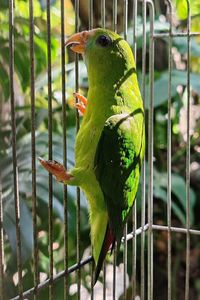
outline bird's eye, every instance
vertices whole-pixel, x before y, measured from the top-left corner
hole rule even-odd
[[[102,47],[106,47],[110,45],[112,42],[111,38],[105,35],[102,35],[98,37],[96,41],[96,43]]]

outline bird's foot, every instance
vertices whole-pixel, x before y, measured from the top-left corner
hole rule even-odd
[[[86,107],[87,103],[87,99],[82,95],[78,93],[74,92],[76,93],[73,93],[74,97],[80,101],[81,102],[76,103],[75,106],[81,114],[84,114],[85,112]]]
[[[44,168],[50,173],[55,176],[57,181],[61,182],[66,183],[71,179],[73,178],[73,176],[69,174],[63,165],[58,162],[54,160],[46,160],[40,157],[39,156],[39,161]]]

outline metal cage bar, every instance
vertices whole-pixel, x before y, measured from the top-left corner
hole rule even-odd
[[[101,22],[102,28],[105,28],[106,23],[105,16],[105,0],[101,0]]]
[[[0,299],[4,300],[3,299],[5,298],[4,289],[4,244],[3,227],[3,202],[2,191],[1,176],[1,172],[0,174],[0,290],[1,292]]]
[[[168,174],[167,183],[167,199],[168,197],[167,206],[167,214],[168,234],[167,238],[168,246],[167,269],[168,267],[168,300],[170,300],[172,295],[171,288],[171,254],[171,202],[171,180],[172,182],[171,173],[171,157],[172,153],[171,134],[171,88],[172,72],[171,74],[172,66],[172,36],[171,38],[172,32],[172,5],[170,0],[167,0],[166,3],[167,6],[169,11],[169,21],[170,25],[169,32],[169,39],[168,44],[169,42],[168,51],[168,70],[169,74],[168,81],[168,112],[167,133],[167,138],[168,136],[167,145],[167,176]]]
[[[106,28],[106,21],[105,8],[106,10],[105,5],[105,0],[101,0],[101,26],[102,28]],[[106,261],[104,261],[103,266],[103,300],[107,299],[106,298]]]
[[[149,102],[150,104],[148,118],[148,159],[149,167],[148,190],[148,222],[149,226],[148,233],[148,300],[153,300],[153,232],[152,228],[153,222],[153,145],[154,141],[153,130],[154,105],[154,41],[153,37],[154,31],[154,5],[151,0],[147,0],[146,3],[149,7],[150,19],[150,31],[149,54],[149,89],[150,89],[149,93],[150,97]]]
[[[145,223],[146,202],[146,160],[144,157],[144,161],[143,163],[141,172],[142,180],[142,198],[141,200],[143,209],[141,211],[141,224],[142,228],[141,237],[141,251],[140,255],[141,259],[141,279],[140,277],[141,283],[141,299],[144,300],[145,298],[145,279],[146,281],[145,274]],[[142,1],[142,16],[143,20],[142,24],[143,32],[142,40],[143,44],[142,51],[142,75],[141,92],[144,105],[144,109],[146,105],[146,91],[145,87],[146,81],[146,53],[147,49],[146,36],[146,1]]]
[[[127,254],[128,250],[127,239],[128,226],[126,223],[124,230],[124,244],[123,261],[124,268],[123,281],[123,296],[125,300],[127,297],[127,277],[126,279],[127,271],[127,259],[128,255]],[[124,18],[123,23],[124,39],[127,40],[128,22],[128,0],[124,0]]]
[[[33,258],[33,262],[34,284],[35,288],[34,299],[38,299],[37,294],[37,286],[39,282],[38,261],[38,243],[37,239],[38,235],[37,226],[37,206],[36,183],[36,153],[35,130],[35,126],[36,128],[35,121],[35,70],[34,47],[34,21],[33,17],[34,11],[34,5],[32,0],[30,0],[29,3],[29,20],[30,42],[30,71],[31,93],[31,141],[32,169],[32,207],[33,229],[33,239],[34,243]]]
[[[18,169],[17,163],[16,144],[16,127],[15,104],[15,99],[14,76],[14,4],[13,0],[9,0],[9,65],[10,87],[10,95],[11,117],[12,139],[12,148],[13,176],[14,194],[15,212],[16,234],[17,261],[18,279],[18,290],[20,299],[22,299],[23,288],[22,269],[22,264],[21,243],[20,220],[20,211],[19,192]]]
[[[188,15],[186,32],[173,32],[172,17],[173,12],[171,0],[166,0],[169,18],[169,32],[155,32],[154,24],[155,14],[154,2],[150,0],[143,0],[142,3],[133,0],[133,52],[137,62],[137,5],[141,5],[142,13],[143,41],[142,54],[142,75],[141,92],[145,107],[148,94],[146,90],[147,72],[147,16],[149,12],[150,25],[149,48],[149,99],[150,105],[148,119],[148,155],[149,173],[146,179],[146,163],[144,162],[142,169],[142,195],[141,200],[142,206],[140,227],[137,223],[136,204],[133,210],[132,219],[133,223],[132,232],[128,233],[126,225],[122,242],[124,246],[123,259],[124,268],[123,279],[123,298],[127,298],[127,262],[129,258],[127,254],[129,245],[128,241],[132,240],[132,299],[137,296],[138,289],[136,285],[140,279],[140,296],[142,300],[146,299],[153,300],[153,289],[155,288],[153,264],[153,258],[154,232],[160,231],[167,232],[167,282],[168,300],[172,299],[172,233],[180,233],[185,237],[186,243],[185,295],[185,300],[190,298],[190,277],[191,235],[200,236],[200,230],[191,229],[190,218],[190,98],[191,94],[190,69],[191,37],[200,37],[200,32],[191,32],[190,2],[187,0],[187,7]],[[54,264],[53,249],[53,186],[51,174],[49,178],[49,205],[48,209],[49,231],[49,279],[39,283],[39,274],[38,267],[39,259],[38,254],[37,207],[36,178],[35,111],[35,71],[34,48],[34,0],[29,0],[30,59],[31,117],[32,189],[32,215],[34,227],[33,238],[34,242],[33,265],[34,282],[32,288],[23,292],[20,221],[20,206],[18,176],[16,145],[14,66],[14,0],[9,0],[9,54],[10,96],[12,137],[13,169],[16,227],[17,266],[18,274],[18,295],[13,300],[22,299],[33,296],[35,300],[39,298],[39,291],[45,288],[49,288],[49,299],[54,299],[53,284],[60,279],[64,280],[64,299],[68,299],[69,287],[69,274],[77,272],[77,298],[81,300],[81,268],[87,264],[91,265],[91,299],[94,299],[93,280],[94,263],[91,256],[81,261],[80,236],[80,190],[77,188],[77,214],[76,219],[77,241],[77,263],[72,266],[68,266],[68,206],[67,187],[63,186],[64,228],[64,270],[56,274],[53,273]],[[172,149],[171,101],[172,63],[172,43],[174,37],[187,38],[187,76],[186,80],[187,94],[187,114],[186,118],[187,126],[186,157],[186,228],[172,226],[171,210],[172,204],[171,190],[172,186],[172,179],[171,175],[172,167],[171,157]],[[154,44],[156,39],[166,38],[168,42],[168,89],[167,132],[168,136],[167,143],[167,225],[154,224],[153,219],[153,145],[154,141],[153,126],[154,108],[153,104],[154,94]],[[62,84],[62,113],[63,135],[63,164],[67,169],[67,126],[66,103],[65,56],[65,11],[64,0],[60,0],[61,14],[61,62]],[[52,90],[51,47],[51,1],[47,0],[46,10],[47,22],[47,51],[48,57],[47,66],[48,88],[48,131],[49,159],[53,159],[52,114]],[[2,291],[0,296],[4,299],[3,289],[4,285],[4,250],[3,223],[3,195],[0,186],[0,286]],[[124,17],[123,21],[124,37],[127,40],[128,24],[128,0],[123,0],[123,11]],[[116,251],[113,250],[113,281],[112,298],[116,299],[117,282],[116,265]],[[112,28],[117,33],[118,5],[118,0],[112,0],[113,12]],[[136,248],[139,237],[141,237],[140,260],[140,278],[137,278]],[[93,28],[94,5],[92,0],[88,0],[89,29]],[[76,54],[75,61],[75,89],[78,93],[79,85],[79,58]],[[102,27],[106,27],[106,0],[101,0],[101,21]],[[75,0],[75,31],[79,32],[79,0]],[[103,272],[103,299],[107,299],[106,290],[106,263],[104,263]],[[78,132],[80,124],[78,111],[76,111],[76,127]],[[148,198],[146,194],[146,184],[148,184]],[[147,247],[147,260],[145,253]],[[146,219],[146,207],[148,216]],[[147,276],[146,273],[146,262],[147,264]]]
[[[64,0],[60,0],[61,14],[61,61],[62,83],[62,115],[63,137],[63,164],[66,169],[67,169],[67,126],[66,105],[66,90],[65,85],[66,87],[65,72],[65,9]],[[64,218],[64,266],[66,272],[68,269],[68,198],[67,194],[68,194],[67,186],[63,184],[63,196]],[[65,275],[64,280],[64,300],[67,300],[69,291],[69,277]]]
[[[46,14],[47,18],[47,67],[48,89],[48,159],[52,161],[53,155],[53,148],[52,125],[52,70],[51,47],[51,17],[50,0],[47,0]],[[49,289],[49,300],[53,300],[53,269],[54,265],[53,256],[53,185],[52,176],[53,175],[49,174],[49,187],[48,220],[48,227],[49,225],[48,231],[49,237],[48,235],[49,241],[49,276],[50,280]]]
[[[190,227],[190,32],[191,28],[190,9],[190,4],[189,0],[187,0],[187,10],[188,14],[187,23],[187,116],[186,114],[187,120],[186,119],[187,125],[187,131],[186,152],[186,226],[187,230],[186,237],[186,262],[185,281],[185,300],[189,300],[189,289],[190,267],[190,231],[189,233]]]
[[[80,251],[80,189],[78,186],[76,190],[77,204],[76,221],[77,241],[77,260],[78,264],[81,260]],[[78,92],[79,86],[79,56],[76,52],[75,57],[75,91]],[[75,32],[79,32],[79,28],[80,24],[79,23],[79,0],[76,0],[75,3]],[[77,271],[77,296],[78,300],[80,299],[81,293],[81,270],[80,267]],[[78,132],[80,125],[80,121],[78,109],[76,111],[76,131]],[[78,99],[76,99],[76,102],[78,102]]]
[[[93,0],[89,0],[89,29],[92,29],[93,27]]]
[[[136,257],[137,253],[136,249],[137,243],[137,239],[136,234],[135,236],[132,240],[132,282],[132,299],[135,299],[136,295],[136,286],[137,282],[136,277],[136,268],[137,266],[136,261],[137,263]],[[133,52],[135,60],[135,64],[137,65],[137,3],[135,0],[133,3],[132,21],[133,23]],[[132,212],[132,229],[134,233],[137,227],[137,199],[136,197],[135,202]]]
[[[94,13],[93,0],[89,0],[89,4],[88,8],[89,12],[89,30],[93,29],[93,17]],[[91,300],[95,299],[94,298],[94,261],[92,261],[91,264]],[[104,264],[104,272],[106,272],[106,267]],[[104,291],[105,289],[105,284],[104,286]]]
[[[117,30],[117,0],[113,0],[113,31],[116,32]]]

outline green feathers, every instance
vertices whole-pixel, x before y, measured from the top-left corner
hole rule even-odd
[[[87,101],[82,95],[76,93],[76,97],[86,105],[86,109],[79,103],[76,107],[85,113],[76,138],[75,151],[75,167],[68,172],[61,164],[55,161],[47,161],[40,158],[41,164],[60,181],[66,184],[80,186],[88,199],[91,230],[92,253],[96,265],[95,282],[98,278],[106,253],[115,246],[116,240],[119,249],[126,221],[135,199],[138,187],[141,166],[144,154],[145,142],[144,117],[143,105],[138,85],[135,64],[132,52],[127,42],[115,33],[104,29],[94,29],[90,31],[84,31],[73,35],[66,43],[74,52],[83,54],[87,66],[89,85]]]
[[[110,246],[115,244],[115,240],[120,244],[123,233],[124,226],[135,199],[138,187],[141,166],[143,158],[144,152],[145,135],[144,130],[144,116],[143,105],[138,85],[134,60],[132,52],[128,44],[120,36],[113,32],[103,29],[96,29],[91,31],[84,33],[84,39],[87,34],[87,39],[84,45],[84,58],[87,66],[89,83],[88,100],[86,109],[81,126],[76,139],[75,155],[76,159],[75,164],[75,168],[70,172],[74,176],[73,183],[80,186],[84,191],[88,200],[90,209],[91,238],[93,249],[93,254],[97,267],[96,280],[100,271],[103,260]]]
[[[95,174],[103,193],[108,212],[110,228],[118,243],[120,244],[123,233],[124,224],[131,208],[136,194],[139,180],[139,174],[143,156],[144,147],[142,135],[137,138],[133,138],[136,136],[135,128],[137,127],[133,112],[130,114],[119,114],[112,116],[106,121],[98,146],[95,159]],[[138,113],[143,117],[143,111],[141,110]]]

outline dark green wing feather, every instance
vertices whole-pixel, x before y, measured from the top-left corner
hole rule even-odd
[[[96,177],[103,192],[108,211],[109,221],[109,226],[117,241],[120,245],[121,238],[123,234],[124,225],[135,198],[138,186],[140,169],[144,151],[144,135],[143,114],[143,110],[139,110],[138,113],[141,114],[138,118],[133,115],[123,114],[114,115],[107,120],[103,129],[97,148],[94,165]]]

